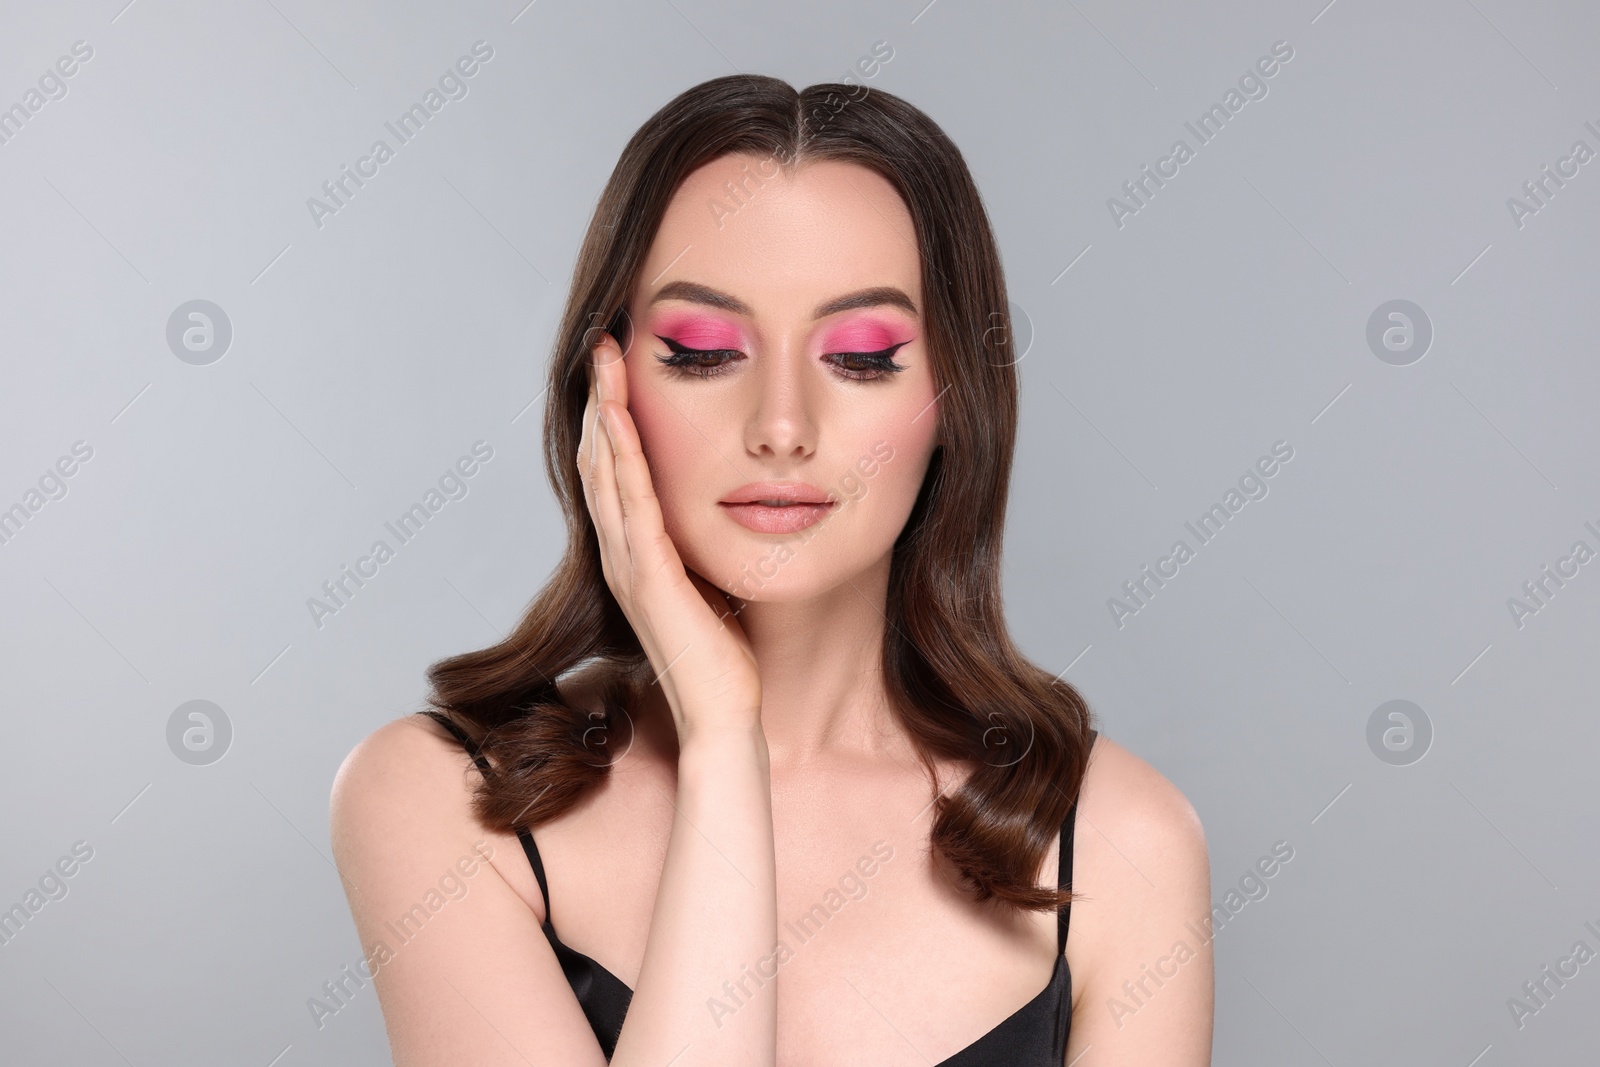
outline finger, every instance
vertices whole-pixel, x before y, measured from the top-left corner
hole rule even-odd
[[[624,529],[634,573],[641,576],[670,573],[672,564],[682,565],[665,532],[662,514],[636,427],[627,409],[609,398],[601,402],[608,432],[608,446],[613,455],[613,475]]]
[[[625,408],[628,407],[628,387],[625,358],[618,341],[608,334],[603,334],[601,343],[596,349],[596,362],[593,368],[600,390],[600,399],[605,400],[614,400]]]
[[[585,408],[578,461],[586,506],[594,528],[604,578],[621,603],[623,598],[618,592],[616,577],[618,570],[617,546],[623,543],[620,527],[620,503],[611,509],[617,521],[610,521],[604,502],[607,491],[601,480],[603,475],[613,464],[604,429],[599,420],[600,386],[595,374],[593,351],[586,363],[590,386]],[[620,563],[626,563],[625,552]]]
[[[585,508],[595,529],[603,575],[609,585],[614,585],[614,569],[595,489],[594,462],[598,438],[604,435],[598,424],[598,395],[592,381],[584,411],[577,462]]]
[[[594,386],[591,381],[580,423],[580,438],[575,458],[586,508],[594,518],[593,506],[592,485],[593,452],[595,445],[596,419],[598,398]]]
[[[608,559],[614,575],[626,575],[632,573],[631,551],[625,527],[624,509],[618,491],[614,451],[611,439],[602,422],[608,401],[603,368],[597,368],[602,372],[597,375],[595,406],[595,424],[591,433],[592,449],[589,481],[591,488],[591,512],[602,539],[602,551]],[[615,356],[615,345],[608,338],[594,349],[594,357],[597,364]]]
[[[589,454],[593,447],[591,430],[591,426],[596,398],[594,386],[591,378],[580,423],[580,436],[575,458],[577,468],[587,496],[587,478],[589,467]]]
[[[590,351],[594,346],[598,344],[607,330],[603,315],[599,312],[591,312],[589,316],[590,324],[585,330],[579,342],[579,347],[586,351]]]

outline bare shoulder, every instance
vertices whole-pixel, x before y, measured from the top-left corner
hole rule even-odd
[[[1132,858],[1136,852],[1158,869],[1178,868],[1172,873],[1181,873],[1182,867],[1206,861],[1206,847],[1203,826],[1191,802],[1172,782],[1144,760],[1105,736],[1099,736],[1093,749],[1080,794],[1079,815],[1099,833],[1112,840]]]
[[[458,856],[472,851],[483,856],[542,922],[544,906],[515,834],[482,826],[473,809],[473,795],[481,777],[470,755],[458,740],[429,715],[412,715],[383,724],[361,740],[345,758],[334,778],[330,799],[330,828],[335,861],[347,880],[361,875],[406,878],[418,865],[435,864],[446,851]]]
[[[515,1049],[545,1047],[555,1062],[601,1066],[604,1058],[548,940],[541,931],[536,888],[516,837],[481,826],[471,804],[479,772],[461,743],[430,717],[414,715],[383,724],[354,745],[336,774],[329,802],[334,855],[365,957],[363,974],[375,983],[395,1064],[469,1063],[510,1067],[527,1063]]]
[[[461,816],[469,810],[469,772],[476,775],[466,751],[437,722],[424,715],[413,715],[388,722],[369,733],[347,754],[334,778],[330,799],[330,811],[336,852],[354,846],[358,840],[400,825],[418,829],[416,820],[424,818],[433,829],[453,823],[460,829]]]
[[[1166,776],[1127,749],[1103,736],[1097,739],[1080,793],[1072,888],[1084,897],[1072,905],[1068,953],[1073,976],[1074,1006],[1068,1060],[1094,1047],[1080,1067],[1115,1067],[1152,1062],[1199,1067],[1210,1063],[1214,982],[1210,935],[1210,873],[1204,829],[1192,803]]]

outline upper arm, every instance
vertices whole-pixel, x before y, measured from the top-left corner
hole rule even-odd
[[[1215,981],[1210,931],[1210,874],[1204,832],[1195,810],[1183,794],[1154,768],[1104,737],[1095,746],[1080,796],[1077,818],[1073,888],[1088,898],[1073,905],[1068,953],[1074,960],[1075,1003],[1067,1059],[1081,1067],[1116,1067],[1160,1063],[1174,1067],[1210,1067]]]
[[[334,853],[366,961],[351,972],[372,976],[386,1024],[392,1058],[397,1067],[440,1067],[462,1063],[511,1067],[576,1064],[603,1067],[605,1059],[535,915],[487,859],[495,856],[494,835],[484,832],[472,814],[469,789],[479,776],[462,747],[414,717],[387,723],[361,741],[340,766],[331,794],[331,828]]]

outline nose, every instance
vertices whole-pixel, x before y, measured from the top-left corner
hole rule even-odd
[[[795,346],[776,349],[765,359],[757,360],[756,373],[748,377],[755,391],[745,426],[745,447],[752,456],[782,459],[802,459],[815,452],[818,430],[815,407],[821,400],[812,394],[817,383],[810,381],[805,373],[805,356]]]

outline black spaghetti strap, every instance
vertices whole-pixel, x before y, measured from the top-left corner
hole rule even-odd
[[[1062,830],[1059,861],[1059,879],[1058,884],[1060,888],[1070,888],[1072,873],[1076,818],[1078,805],[1076,797],[1070,808]],[[1070,924],[1070,902],[1058,910],[1058,955],[1064,952]],[[1097,730],[1090,730],[1090,745],[1091,751],[1097,735]]]
[[[1060,843],[1059,888],[1070,888],[1072,857],[1077,807],[1077,803],[1075,799],[1063,826]],[[1064,952],[1068,934],[1070,919],[1070,901],[1058,910],[1058,955]]]
[[[532,835],[525,827],[519,827],[517,831],[519,839],[536,877],[546,909],[546,917],[544,925],[553,927],[550,918],[550,901],[545,871]]]
[[[466,733],[454,722],[446,716],[439,712],[430,710],[422,713],[436,720],[448,730],[456,738],[472,757],[481,770],[488,771],[490,766]]]
[[[550,922],[550,910],[549,895],[545,871],[535,843],[527,828],[518,826],[517,835],[536,877],[546,909],[546,924]],[[429,710],[422,713],[433,718],[446,728],[462,745],[472,757],[480,769],[486,772],[491,768],[477,747],[460,727],[446,716],[436,711]]]

